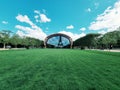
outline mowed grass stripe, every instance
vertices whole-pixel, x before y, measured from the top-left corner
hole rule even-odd
[[[90,67],[86,69],[87,70],[93,71],[93,72],[90,73],[96,73],[96,75],[94,75],[94,78],[95,78],[95,76],[97,76],[98,77],[98,80],[101,77],[105,76],[103,75],[104,73],[103,74],[100,74],[101,72],[98,71],[97,69],[96,71],[93,71],[94,69],[97,68],[96,66],[97,66],[97,65],[94,66],[94,63],[91,63],[91,60],[93,62],[93,59],[95,60],[94,57],[96,57],[97,56],[97,58],[96,59],[99,58],[98,60],[101,61],[101,56],[99,57],[100,56],[95,54],[96,55],[92,54],[92,52],[88,54],[84,54],[84,55],[88,55],[87,57],[86,56],[81,55],[81,60],[83,60],[83,62],[85,62],[84,65],[88,65],[86,67]],[[104,71],[104,69],[101,68],[101,67],[99,68],[99,65],[98,65],[98,67],[100,70]],[[82,56],[85,57],[82,59]],[[103,60],[104,60],[104,57],[103,57]],[[97,64],[99,64],[98,62]],[[105,79],[104,77],[103,79]],[[119,78],[117,80],[119,80]],[[108,82],[109,84],[110,82]],[[101,65],[101,66],[104,67]],[[85,71],[88,72],[88,71]],[[93,55],[91,56],[91,55]],[[92,64],[90,65],[90,64]],[[77,54],[76,54],[77,55]],[[109,59],[109,58],[108,58]],[[90,63],[89,63],[90,62]],[[108,63],[109,64],[109,63]],[[91,69],[91,70],[90,69]],[[97,72],[98,72],[98,73]],[[87,74],[87,73],[86,73]],[[89,74],[89,73],[88,73]],[[109,75],[109,74],[108,74]],[[102,79],[102,78],[101,79]],[[105,80],[104,81],[105,81]],[[118,84],[117,85],[118,85]]]
[[[120,88],[120,78],[119,73],[120,75],[119,57],[120,53],[115,54],[111,53],[107,54],[106,52],[90,51],[71,50],[67,49],[34,49],[32,50],[27,50],[7,51],[0,51],[0,89],[3,90],[41,90],[47,90],[45,89],[52,90],[79,90],[77,89],[84,90],[92,89],[101,90],[119,90]]]
[[[86,72],[89,72],[87,71],[88,69],[91,73],[85,73],[90,76],[88,77],[94,77],[89,79],[91,80],[89,80],[88,78],[89,82],[93,81],[95,85],[97,82],[99,86],[102,90],[103,89],[105,88],[102,86],[106,86],[104,85],[103,84],[104,80],[105,81],[107,85],[107,86],[112,85],[114,85],[113,82],[109,81],[108,78],[104,78],[106,77],[107,74],[107,76],[110,75],[107,71],[108,70],[106,68],[102,68],[103,67],[104,67],[102,63],[100,67],[100,65],[96,65],[96,63],[94,64],[95,63],[91,64],[91,60],[90,62],[85,60],[82,62],[85,62],[86,67],[89,67],[87,68]],[[119,87],[117,86],[115,85],[115,87]],[[105,69],[107,70],[105,71],[104,69]],[[120,79],[118,78],[117,78],[118,80]],[[112,77],[112,76],[111,75],[111,77]],[[96,80],[97,80],[97,81],[96,82]],[[115,80],[115,82],[116,82],[116,81]],[[101,85],[101,83],[102,83],[102,84]],[[101,88],[101,87],[102,87],[103,88]],[[114,87],[114,89],[115,89],[115,88]]]
[[[97,57],[96,60],[94,63],[92,59],[90,60],[90,57],[88,57],[89,58],[89,61],[88,60],[87,61],[86,60],[82,60],[87,63],[86,64],[87,66],[89,66],[94,69],[93,70],[96,70],[95,72],[98,72],[98,75],[100,73],[101,76],[104,76],[105,78],[102,78],[105,79],[106,78],[106,82],[107,80],[110,80],[110,82],[107,83],[113,83],[112,85],[116,85],[117,87],[120,87],[119,81],[120,82],[120,76],[119,76],[120,69],[119,68],[120,68],[120,65],[119,65],[120,63],[119,63],[120,58],[116,58],[116,56],[113,55],[111,55],[114,56],[114,57],[111,58],[111,56],[108,57],[108,58],[105,58],[106,55],[106,53],[108,53],[108,52],[101,52],[105,54],[101,57],[101,55],[96,53],[93,53],[94,51],[90,51],[90,53],[93,53],[93,54],[91,54],[92,55],[92,58],[94,57]],[[115,53],[111,53],[111,54],[115,54]],[[113,80],[113,77],[114,77],[114,80]],[[117,52],[116,54],[118,54]],[[93,54],[95,54],[94,56]],[[118,68],[117,70],[116,68]],[[117,78],[116,78],[117,75]],[[116,61],[116,60],[118,60]],[[96,62],[96,61],[98,61]],[[96,66],[98,66],[96,67]],[[95,59],[94,59],[95,60]],[[92,62],[91,61],[92,61]]]

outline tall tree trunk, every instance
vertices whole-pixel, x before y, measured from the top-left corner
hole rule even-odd
[[[17,48],[17,45],[15,45],[15,48]]]
[[[4,42],[3,46],[4,44],[3,48],[5,49],[6,44]]]

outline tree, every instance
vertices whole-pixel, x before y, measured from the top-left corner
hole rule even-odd
[[[29,42],[29,46],[33,47],[34,49],[36,47],[40,47],[42,43],[42,41],[41,40],[29,37],[27,37],[27,38]]]
[[[1,43],[3,43],[3,48],[7,47],[6,46],[6,43],[7,45],[10,41],[10,37],[11,31],[7,30],[3,30],[0,32],[0,36],[1,40],[0,38]]]
[[[27,37],[23,37],[21,40],[21,45],[23,45],[25,47],[29,47],[30,43],[30,41]]]
[[[11,44],[15,45],[16,49],[17,47],[18,46],[16,45],[21,44],[21,39],[23,38],[20,38],[20,36],[16,34],[15,34],[11,37],[10,42]]]
[[[119,44],[120,36],[120,31],[118,29],[117,31],[109,32],[104,35],[103,36],[101,39],[101,43],[107,46],[108,47],[111,45],[117,45],[118,42]]]
[[[21,44],[22,45],[25,47],[29,47],[27,48],[31,47],[33,48],[37,47],[35,48],[42,46],[43,45],[43,41],[41,41],[41,40],[29,37],[24,37],[23,39],[22,37]]]
[[[86,47],[87,46],[89,48],[96,47],[97,43],[97,37],[101,35],[99,34],[87,34],[87,35],[83,37],[78,39],[74,42],[74,46]]]
[[[41,41],[41,40],[29,37],[20,37],[19,35],[15,34],[11,35],[11,31],[5,30],[4,30],[0,32],[0,43],[4,44],[3,45],[3,48],[7,47],[6,46],[6,44],[10,44],[15,46],[17,49],[17,45],[20,45],[22,47],[23,46],[27,48],[31,47],[35,48],[36,47],[42,47],[43,45],[43,41]]]

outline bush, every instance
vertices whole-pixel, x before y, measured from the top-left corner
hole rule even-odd
[[[81,47],[81,50],[85,50],[85,47]]]

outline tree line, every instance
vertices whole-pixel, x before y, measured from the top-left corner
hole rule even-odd
[[[112,32],[109,32],[105,34],[99,34],[91,33],[93,34],[88,34],[85,36],[74,41],[73,47],[75,48],[79,48],[83,49],[87,48],[92,49],[103,49],[107,48],[105,49],[110,48],[120,48],[120,28],[118,28],[118,29]],[[9,46],[12,48],[41,48],[39,47],[43,48],[44,46],[44,41],[37,39],[29,37],[20,37],[20,36],[16,34],[11,32],[11,31],[6,30],[2,30],[1,32],[0,30],[0,48],[5,48]]]
[[[11,31],[6,30],[2,30],[1,32],[0,30],[0,47],[3,48],[28,48],[26,49],[31,48],[38,48],[43,47],[43,41],[41,40],[29,37],[20,37],[20,36],[16,34],[11,32]]]
[[[110,32],[107,33],[103,35],[104,34],[88,34],[85,36],[76,40],[75,42],[74,40],[74,47],[84,49],[85,48],[94,49],[92,48],[99,49],[106,49],[110,48],[108,49],[116,48],[120,48],[120,28],[117,29],[117,30]]]

